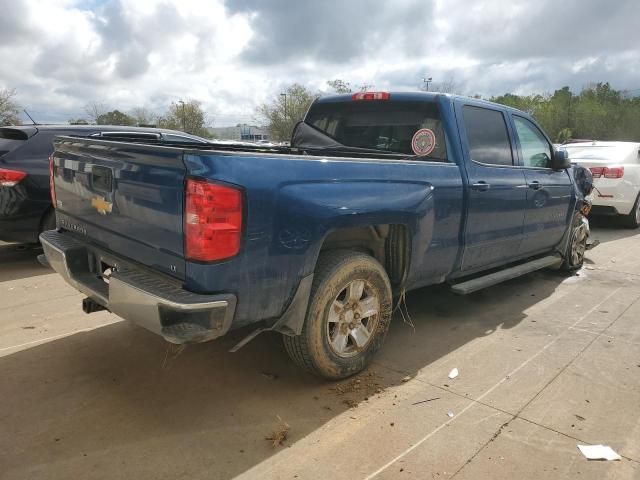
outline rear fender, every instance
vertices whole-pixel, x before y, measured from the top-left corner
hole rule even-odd
[[[428,245],[433,231],[434,188],[429,182],[400,182],[366,181],[344,182],[337,181],[330,183],[309,183],[284,185],[279,192],[277,202],[279,214],[276,218],[272,248],[279,253],[290,253],[296,250],[308,252],[304,256],[302,268],[299,272],[303,277],[313,273],[318,256],[324,241],[332,232],[340,229],[385,224],[401,224],[407,228],[413,245]],[[430,221],[423,221],[430,216]]]

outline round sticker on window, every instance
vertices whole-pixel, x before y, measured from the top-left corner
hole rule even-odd
[[[412,149],[415,155],[421,156],[425,156],[430,154],[434,149],[436,145],[436,140],[434,132],[432,130],[425,128],[416,131],[412,139]]]

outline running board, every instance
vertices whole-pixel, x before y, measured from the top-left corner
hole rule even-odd
[[[453,285],[451,289],[454,293],[464,295],[469,294],[496,284],[545,268],[559,264],[563,260],[558,256],[548,256],[521,264],[496,272],[470,280]]]

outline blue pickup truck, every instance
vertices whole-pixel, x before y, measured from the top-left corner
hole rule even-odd
[[[82,306],[87,313],[106,309],[178,344],[208,341],[237,328],[253,325],[238,347],[266,329],[282,333],[286,350],[297,365],[326,378],[344,378],[363,369],[382,344],[390,323],[394,302],[406,291],[446,281],[456,293],[465,294],[541,268],[575,270],[582,265],[589,228],[582,211],[586,183],[577,181],[565,152],[554,150],[548,137],[527,113],[479,100],[442,94],[370,92],[318,98],[294,131],[290,147],[255,147],[214,144],[166,146],[137,141],[58,137],[50,162],[53,202],[56,207],[57,228],[40,234],[47,263],[87,297]]]

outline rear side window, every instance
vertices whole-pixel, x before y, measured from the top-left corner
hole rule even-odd
[[[381,100],[379,101],[358,101],[314,104],[304,120],[345,146],[379,150],[383,152],[416,155],[414,136],[420,131],[417,138],[427,140],[428,144],[418,148],[424,148],[422,156],[426,159],[443,160],[447,158],[444,132],[437,103],[426,102]],[[424,130],[429,130],[433,133],[424,134]]]
[[[473,161],[485,164],[495,165],[512,166],[513,162],[512,150],[504,117],[502,112],[484,108],[472,106],[463,106],[463,113],[464,121],[470,152],[470,156]]]

